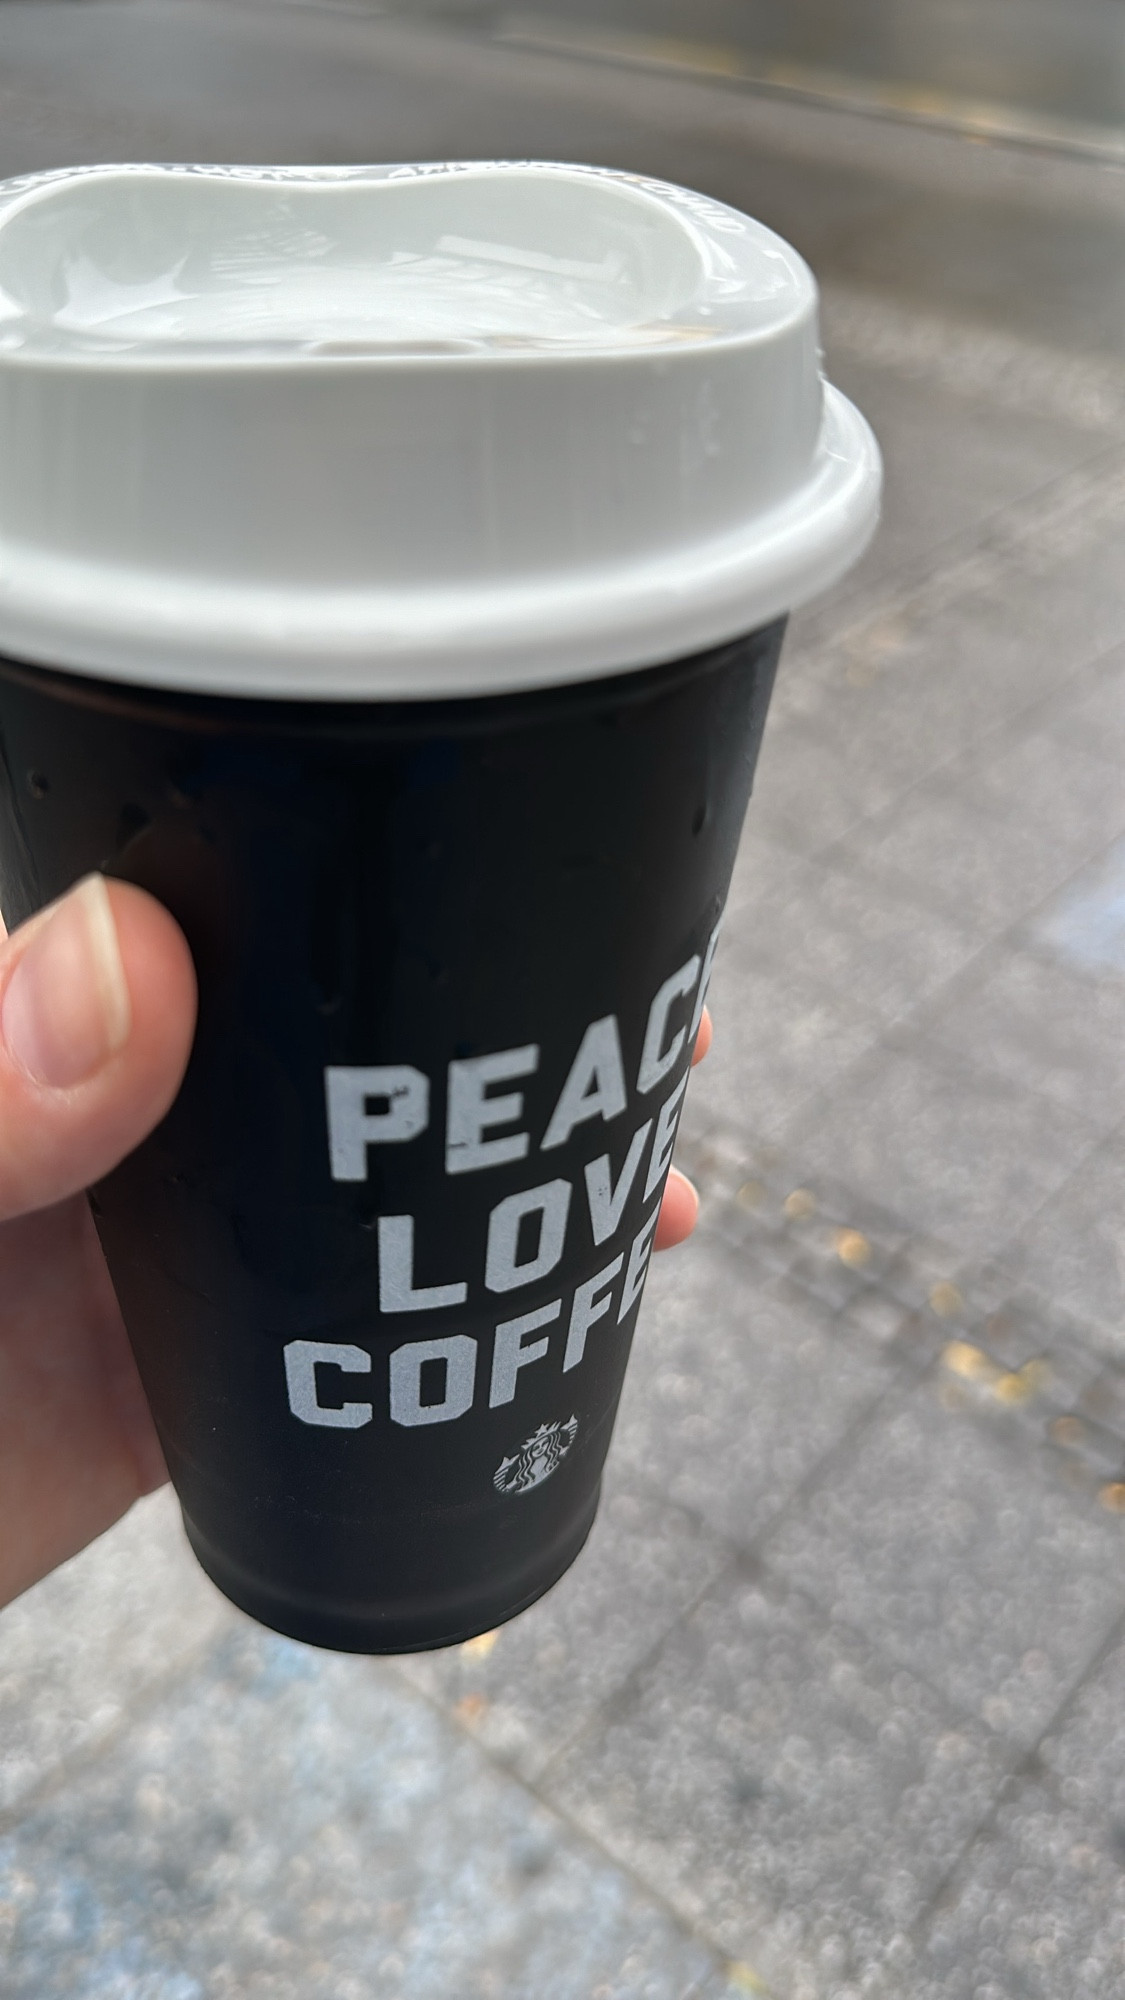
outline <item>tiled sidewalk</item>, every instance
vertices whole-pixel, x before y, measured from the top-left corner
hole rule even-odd
[[[716,1049],[693,1086],[680,1150],[705,1194],[698,1241],[653,1273],[595,1536],[565,1582],[518,1622],[455,1652],[390,1664],[325,1657],[258,1632],[219,1600],[186,1554],[166,1494],[0,1618],[0,2000],[730,2000],[1103,2000],[1125,1986],[1125,916],[1125,375],[1111,354],[1070,354],[1057,336],[1065,301],[1006,329],[966,293],[939,312],[929,279],[899,291],[841,248],[824,305],[831,371],[876,423],[889,465],[887,527],[857,576],[792,624],[715,982]],[[372,103],[392,103],[402,29],[274,9],[266,64],[341,45],[282,137],[283,96],[272,111],[277,156],[385,152],[361,133],[362,48],[371,45]],[[601,78],[580,121],[570,70],[559,96],[589,157],[619,154],[755,205],[755,177],[716,93],[715,131],[667,126],[670,84],[631,85],[620,122]],[[61,69],[20,101],[24,150],[3,171],[80,153],[208,150],[153,84],[139,37],[131,114],[114,112],[95,66],[87,100]],[[842,244],[844,193],[780,150],[765,196],[809,211],[809,233]],[[479,51],[465,58],[467,108],[442,112],[487,126]],[[513,118],[555,116],[540,63]],[[402,101],[446,60],[433,38],[401,86]],[[136,7],[137,18],[204,20],[206,8]],[[260,100],[250,119],[259,158],[270,127]],[[318,140],[326,103],[340,101],[342,125]]]

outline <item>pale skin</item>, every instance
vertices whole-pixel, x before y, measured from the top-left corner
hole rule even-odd
[[[92,880],[0,941],[0,1606],[8,1602],[100,1535],[167,1475],[83,1189],[107,1173],[164,1115],[179,1087],[193,1038],[196,1006],[195,976],[186,943],[170,915],[147,894],[129,885]],[[673,1168],[666,1188],[655,1246],[660,1251],[682,1242],[694,1227],[699,1202],[689,1181]],[[701,1060],[711,1042],[711,1018],[704,1012],[692,1061]]]

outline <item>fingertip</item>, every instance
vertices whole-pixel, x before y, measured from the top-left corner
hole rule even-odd
[[[0,1218],[51,1205],[99,1179],[142,1140],[168,1109],[179,1087],[191,1048],[196,1014],[196,979],[187,943],[173,919],[152,896],[135,886],[92,875],[17,930],[2,948],[0,963]]]
[[[692,1182],[674,1166],[670,1171],[665,1188],[654,1244],[655,1250],[660,1251],[674,1247],[686,1240],[694,1230],[699,1210],[699,1196]]]
[[[131,1027],[127,1046],[97,1082],[137,1134],[134,1144],[166,1114],[179,1088],[190,1054],[195,1028],[198,996],[195,969],[185,937],[172,916],[151,894],[131,883],[110,880],[106,885],[131,1005]]]
[[[692,1054],[692,1066],[698,1065],[705,1058],[711,1046],[713,1033],[712,1019],[708,1008],[704,1007]]]
[[[194,964],[183,932],[165,907],[148,892],[130,883],[108,880],[107,890],[132,1009],[130,1057],[134,1064],[143,1063],[155,1086],[161,1077],[171,1096],[180,1082],[190,1051],[197,1011],[197,985]]]

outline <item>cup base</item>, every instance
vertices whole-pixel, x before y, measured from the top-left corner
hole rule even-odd
[[[600,1498],[600,1483],[586,1509],[551,1548],[539,1552],[534,1566],[507,1578],[504,1587],[487,1596],[478,1587],[472,1594],[425,1608],[387,1606],[377,1612],[354,1605],[329,1605],[292,1591],[279,1591],[242,1570],[208,1543],[185,1513],[183,1517],[187,1539],[204,1572],[236,1607],[283,1636],[328,1650],[369,1655],[388,1655],[436,1650],[457,1645],[492,1630],[520,1614],[548,1592],[574,1562],[592,1530]]]

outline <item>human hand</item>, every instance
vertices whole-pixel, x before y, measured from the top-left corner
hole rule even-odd
[[[109,1171],[163,1116],[179,1088],[195,1025],[195,978],[188,948],[175,922],[151,897],[134,887],[93,876],[0,943],[0,1604],[4,1604],[101,1533],[167,1475],[83,1189]]]
[[[169,913],[139,888],[93,875],[5,940],[0,927],[0,1606],[89,1543],[168,1476],[83,1190],[132,1150],[164,1115],[177,1092],[191,1048],[196,1012],[195,976],[186,942]],[[693,1187],[673,1168],[665,1193],[655,1247],[668,1249],[691,1233],[698,1205]],[[693,1060],[705,1054],[712,1030],[705,1012]]]

